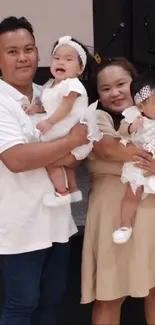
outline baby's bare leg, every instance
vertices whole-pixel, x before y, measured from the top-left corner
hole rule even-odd
[[[71,192],[71,193],[79,190],[77,185],[76,176],[75,170],[72,168],[67,168],[65,169],[66,171],[68,182],[69,192]]]
[[[62,167],[53,167],[53,165],[49,165],[47,168],[48,173],[51,180],[57,192],[61,194],[62,195],[68,194],[68,189],[66,188],[66,184],[64,172]]]
[[[75,169],[69,168],[65,168],[68,180],[68,184],[69,192],[71,195],[71,202],[78,202],[82,200],[82,193],[78,187],[77,184],[76,180],[76,176]]]
[[[128,227],[128,228],[132,227],[132,226],[134,222],[136,213],[138,205],[141,199],[142,191],[143,193],[143,188],[142,186],[137,189],[136,194],[134,194],[129,183],[128,182],[126,192],[123,199],[121,209],[121,227]]]
[[[142,193],[143,192],[143,188],[142,186],[137,189],[136,194],[134,194],[129,183],[128,182],[127,187],[124,197],[122,201],[121,210],[121,221],[120,228],[114,231],[112,235],[113,241],[114,243],[118,244],[122,244],[127,242],[130,238],[132,234],[132,228],[135,218],[135,217],[139,202],[140,202]]]

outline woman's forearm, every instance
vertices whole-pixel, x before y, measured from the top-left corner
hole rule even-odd
[[[131,161],[133,156],[134,155],[139,154],[137,153],[141,150],[131,144],[126,147],[120,143],[120,140],[109,136],[105,137],[98,142],[95,143],[93,151],[98,158],[103,159],[114,161],[122,162]]]

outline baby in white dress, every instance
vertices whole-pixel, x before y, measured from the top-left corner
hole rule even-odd
[[[93,141],[98,141],[102,138],[102,134],[98,129],[95,113],[97,102],[89,106],[88,105],[88,98],[86,90],[79,78],[82,77],[84,78],[85,74],[88,70],[88,60],[89,52],[82,44],[73,39],[69,36],[61,37],[54,47],[52,53],[52,57],[50,70],[53,78],[49,80],[45,86],[42,96],[42,104],[46,113],[46,118],[40,121],[36,126],[40,133],[40,141],[51,141],[67,135],[73,126],[79,122],[88,125],[88,144],[78,147],[71,151],[71,154],[75,156],[76,160],[81,160],[87,157],[93,147]],[[55,167],[51,165],[47,167],[50,178],[55,188],[55,193],[47,193],[43,199],[45,206],[54,206],[67,204],[71,202],[81,201],[82,197],[81,191],[78,189],[76,181],[75,170],[71,168]]]
[[[124,118],[121,123],[118,133],[122,137],[121,143],[125,146],[128,142],[132,142],[136,146],[149,152],[154,156],[155,154],[155,74],[150,72],[139,76],[131,83],[131,94],[136,105],[125,109],[122,114]],[[155,176],[145,177],[143,170],[134,166],[134,162],[128,162],[123,164],[121,179],[123,183],[127,183],[127,189],[122,202],[121,211],[121,224],[119,229],[115,230],[112,237],[114,242],[120,244],[127,242],[132,234],[132,229],[138,205],[141,199],[146,197],[150,193],[155,194]]]

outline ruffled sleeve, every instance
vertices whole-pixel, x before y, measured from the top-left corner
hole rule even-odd
[[[61,84],[61,92],[62,96],[67,97],[70,93],[71,92],[75,92],[81,95],[85,95],[86,93],[86,91],[83,85],[79,80],[78,78],[69,78],[67,79],[62,81]]]
[[[124,116],[123,122],[126,122],[130,124],[130,123],[134,123],[133,122],[137,117],[141,116],[141,114],[137,107],[136,106],[132,106],[127,108],[123,111],[122,115]]]
[[[116,162],[115,161],[103,160],[99,159],[93,152],[91,152],[88,157],[88,158],[86,162],[87,167],[92,177],[94,177],[98,175],[116,175],[120,176],[121,174],[122,167],[122,163]],[[108,113],[101,110],[96,110],[98,124],[100,129],[103,133],[103,139],[105,135],[106,136],[111,136],[117,138],[118,138],[117,133],[114,128],[114,124],[112,118]]]
[[[106,112],[101,110],[97,110],[96,113],[96,117],[99,128],[99,129],[102,133],[104,139],[104,136],[111,136],[117,138],[118,138],[118,135],[114,127],[114,125],[112,117]],[[91,152],[88,157],[91,160],[98,159],[94,153],[92,152]]]

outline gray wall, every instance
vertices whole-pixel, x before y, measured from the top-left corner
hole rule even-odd
[[[22,0],[6,0],[2,2],[0,10],[0,20],[8,16],[13,15],[18,17],[25,16],[33,25],[35,32],[36,39],[40,54],[40,61],[39,65],[43,67],[49,66],[50,62],[50,55],[52,47],[54,43],[58,38],[67,34],[72,36],[82,41],[84,44],[92,46],[93,44],[93,21],[92,0],[43,0],[45,1],[31,0],[24,1]]]

